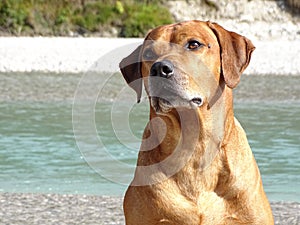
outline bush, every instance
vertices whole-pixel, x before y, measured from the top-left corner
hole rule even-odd
[[[115,5],[107,4],[99,2],[94,2],[96,3],[89,3],[83,7],[83,8],[79,13],[78,10],[76,14],[72,19],[72,20],[76,26],[78,26],[90,32],[96,32],[99,30],[99,26],[107,24],[111,24],[114,19],[118,18],[118,13],[116,9]]]
[[[144,36],[146,32],[150,29],[160,25],[171,23],[173,22],[170,12],[166,9],[157,4],[151,5],[138,4],[134,5],[125,7],[126,15],[124,19],[124,22],[121,33],[121,36],[128,37],[140,37]]]
[[[10,34],[21,35],[68,35],[70,31],[82,34],[91,34],[99,32],[103,29],[114,26],[120,31],[119,35],[123,37],[139,37],[144,36],[149,29],[162,24],[171,23],[173,20],[168,10],[162,6],[159,0],[149,0],[145,1],[129,0],[122,1],[110,0],[50,0],[46,1],[42,0],[0,0],[0,30]]]
[[[0,4],[0,26],[2,27],[10,33],[15,33],[13,34],[19,33],[22,28],[24,26],[27,16],[28,18],[29,13],[27,8],[24,4],[20,4],[21,2],[22,1],[12,0],[3,0]]]

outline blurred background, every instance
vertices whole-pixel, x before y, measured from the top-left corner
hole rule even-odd
[[[124,37],[142,37],[146,34],[148,30],[159,25],[190,19],[196,19],[217,21],[222,20],[231,20],[231,23],[242,22],[255,26],[254,22],[263,25],[267,22],[279,23],[284,27],[292,26],[299,22],[300,0],[225,0],[221,1],[215,0],[197,0],[175,1],[149,0],[137,1],[139,0],[126,0],[122,1],[110,0],[4,0],[0,0],[0,36],[79,36]],[[269,29],[265,26],[266,32]]]

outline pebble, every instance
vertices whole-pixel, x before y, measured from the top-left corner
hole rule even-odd
[[[4,193],[0,193],[0,224],[4,224],[25,225],[25,224],[36,225],[44,224],[51,225],[68,225],[72,224],[91,225],[97,224],[110,225],[119,225],[124,224],[124,218],[122,208],[123,197],[101,196],[79,195],[53,194]],[[271,202],[271,205],[276,225],[296,225],[300,224],[300,203],[290,202]]]

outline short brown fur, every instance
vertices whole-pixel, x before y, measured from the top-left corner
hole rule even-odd
[[[255,48],[249,39],[229,31],[214,23],[195,21],[186,22],[158,27],[148,34],[143,45],[138,48],[133,54],[125,58],[120,64],[122,73],[129,84],[133,81],[138,83],[130,86],[137,92],[139,100],[141,93],[141,84],[138,78],[144,78],[146,91],[150,93],[149,84],[146,79],[154,62],[167,59],[175,65],[177,77],[181,76],[184,82],[177,84],[189,93],[202,93],[205,97],[201,106],[191,109],[183,107],[172,109],[164,113],[158,113],[154,108],[150,106],[150,119],[159,118],[161,122],[148,124],[145,129],[143,139],[153,135],[159,139],[163,129],[167,131],[166,135],[159,145],[147,152],[147,143],[142,143],[138,159],[137,166],[148,166],[162,161],[172,155],[179,142],[183,152],[193,147],[192,155],[176,173],[159,182],[141,186],[135,185],[141,179],[148,180],[137,172],[131,186],[127,190],[124,201],[124,211],[127,225],[208,225],[243,224],[268,225],[274,224],[273,218],[270,206],[264,191],[259,170],[248,143],[245,132],[238,122],[234,117],[233,109],[232,90],[239,82],[241,74],[250,62],[251,53]],[[194,52],[191,57],[189,53],[172,54],[163,47],[152,46],[157,56],[155,60],[145,61],[142,54],[149,46],[146,41],[149,40],[170,42],[183,47],[190,38],[198,38],[205,46]],[[205,164],[210,152],[206,153],[207,143],[213,139],[217,154],[211,158],[209,165]],[[195,67],[196,60],[201,60],[211,73],[211,78],[203,78],[203,70]],[[195,142],[193,138],[195,130],[198,131]],[[177,158],[174,165],[185,158]],[[165,170],[161,167],[160,174],[165,175]],[[201,122],[195,124],[195,118]],[[128,66],[129,61],[134,64]]]

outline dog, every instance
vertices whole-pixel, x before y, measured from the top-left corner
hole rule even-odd
[[[123,59],[119,64],[121,72],[127,83],[137,94],[138,103],[140,101],[144,85],[150,104],[150,120],[145,129],[141,146],[138,157],[134,179],[125,194],[123,207],[127,225],[167,225],[248,224],[265,225],[274,224],[271,208],[263,188],[262,182],[259,170],[248,143],[245,132],[234,116],[232,89],[238,85],[241,75],[248,65],[255,47],[249,39],[234,32],[228,31],[216,23],[199,21],[194,20],[180,23],[160,26],[150,31],[142,44],[128,56]]]

